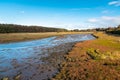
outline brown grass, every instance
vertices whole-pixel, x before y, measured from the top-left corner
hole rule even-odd
[[[99,37],[99,38],[95,40],[91,40],[83,42],[81,42],[77,43],[69,53],[69,54],[65,56],[66,61],[61,64],[61,68],[60,73],[59,73],[51,80],[119,80],[120,78],[120,41],[119,43],[120,37],[111,36],[104,33],[95,33],[94,35]]]
[[[24,41],[38,39],[45,38],[53,36],[56,36],[68,34],[79,34],[92,33],[90,32],[48,32],[44,33],[12,33],[4,34],[0,34],[0,43],[6,43],[13,42]]]

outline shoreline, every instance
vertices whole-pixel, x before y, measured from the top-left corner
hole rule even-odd
[[[56,76],[51,79],[54,80],[69,80],[67,79],[74,80],[99,80],[97,79],[101,80],[106,79],[111,80],[118,79],[120,78],[119,76],[120,68],[119,70],[120,62],[120,46],[119,46],[120,44],[119,39],[120,41],[120,37],[118,37],[111,35],[111,36],[102,32],[98,32],[93,34],[93,35],[99,37],[95,40],[90,40],[76,43],[75,45],[70,52],[69,51],[67,55],[65,55],[65,60],[61,65],[60,71]]]
[[[64,43],[66,44],[62,44],[58,46],[52,47],[47,49],[43,49],[43,52],[38,56],[34,58],[31,58],[27,59],[31,62],[27,63],[22,63],[18,65],[19,64],[15,61],[17,60],[14,60],[12,61],[13,65],[14,66],[17,68],[9,70],[13,72],[14,72],[12,75],[12,72],[9,76],[8,74],[7,77],[0,75],[0,79],[3,80],[5,79],[10,80],[28,80],[26,79],[33,80],[38,80],[39,77],[40,80],[44,80],[42,79],[48,80],[54,77],[59,71],[60,65],[64,60],[64,56],[71,50],[75,43]],[[16,71],[16,70],[20,68],[20,71]],[[18,73],[15,74],[15,72],[16,72]],[[32,71],[33,73],[30,72]],[[21,68],[22,67],[24,68]],[[28,73],[30,74],[27,74]]]
[[[59,36],[71,34],[91,34],[94,32],[46,32],[44,33],[10,33],[4,34],[0,34],[0,39],[1,37],[0,42],[0,44],[9,43],[19,42],[28,41],[41,39],[55,36]]]
[[[12,80],[12,79],[16,80],[16,78],[20,78],[17,80],[28,80],[26,79],[33,80],[43,79],[47,80],[45,79],[50,79],[56,75],[60,70],[59,68],[61,67],[61,63],[65,61],[65,59],[64,59],[66,54],[73,48],[74,44],[78,42],[78,41],[82,42],[84,42],[80,40],[84,39],[82,40],[94,39],[94,38],[91,34],[87,36],[83,37],[84,35],[83,33],[83,36],[79,35],[80,36],[76,35],[72,36],[73,35],[66,35],[66,37],[64,36],[60,36],[56,38],[55,39],[55,45],[58,41],[58,43],[62,43],[60,44],[52,47],[50,44],[51,47],[45,48],[46,47],[41,48],[41,47],[36,48],[38,47],[33,48],[36,50],[34,51],[33,51],[33,56],[27,57],[22,57],[18,56],[16,59],[15,56],[12,60],[12,56],[11,59],[9,59],[8,63],[10,66],[8,70],[7,67],[1,67],[0,71],[2,71],[0,75],[1,80],[2,79],[4,79],[8,78],[8,80]],[[29,52],[29,48],[27,53],[26,51],[26,53],[25,54],[23,50],[27,50],[27,48],[24,49],[19,50],[21,49],[19,49],[18,55],[21,50],[23,51],[22,51],[26,56],[28,53],[31,54],[32,55],[30,52],[31,52],[31,49]],[[4,60],[4,57],[3,59],[1,58],[1,64],[5,62],[3,61],[2,60]],[[11,55],[13,54],[13,56],[15,51],[12,53],[11,51]],[[5,58],[6,63],[4,64],[7,64],[7,60]],[[21,54],[20,54],[21,56],[23,55]],[[7,77],[4,76],[7,75]],[[73,39],[70,38],[72,37]],[[63,37],[63,41],[62,39]],[[53,42],[54,44],[54,41]],[[66,41],[68,42],[65,42]],[[14,45],[13,46],[14,48]]]

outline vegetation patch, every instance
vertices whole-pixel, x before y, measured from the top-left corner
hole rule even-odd
[[[103,53],[98,50],[100,49],[92,49],[92,48],[88,50],[87,53],[91,58],[95,60],[108,59],[114,60],[115,59],[120,59],[120,52],[119,51],[111,52],[107,52]]]
[[[77,43],[69,53],[65,57],[65,61],[61,65],[60,72],[51,80],[119,80],[120,78],[120,47],[120,43],[116,41],[120,40],[120,37],[113,36],[109,35],[106,34],[101,32],[98,32],[93,35],[100,37],[99,38],[95,40],[91,40],[83,42],[81,42]]]

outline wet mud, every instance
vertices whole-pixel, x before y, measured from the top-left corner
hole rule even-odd
[[[48,80],[52,78],[56,74],[59,72],[60,63],[64,61],[64,55],[68,53],[72,48],[76,42],[93,39],[95,39],[92,35],[88,34],[84,34],[86,35],[68,35],[60,37],[53,37],[39,40],[36,41],[38,42],[22,43],[26,46],[21,45],[21,43],[5,44],[0,45],[0,79],[9,80]],[[34,45],[38,44],[37,45],[37,46]]]

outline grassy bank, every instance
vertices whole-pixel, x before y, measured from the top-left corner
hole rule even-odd
[[[120,36],[114,36],[108,35],[104,33],[100,32],[93,34],[98,37],[96,40],[91,40],[83,42],[81,42],[77,43],[69,53],[65,57],[66,61],[61,64],[60,67],[60,73],[59,73],[51,80],[119,80],[120,78]]]
[[[48,32],[44,33],[12,33],[4,34],[0,34],[0,43],[6,43],[13,42],[24,41],[31,40],[44,38],[54,36],[58,36],[68,34],[79,34],[90,33],[92,32]]]

